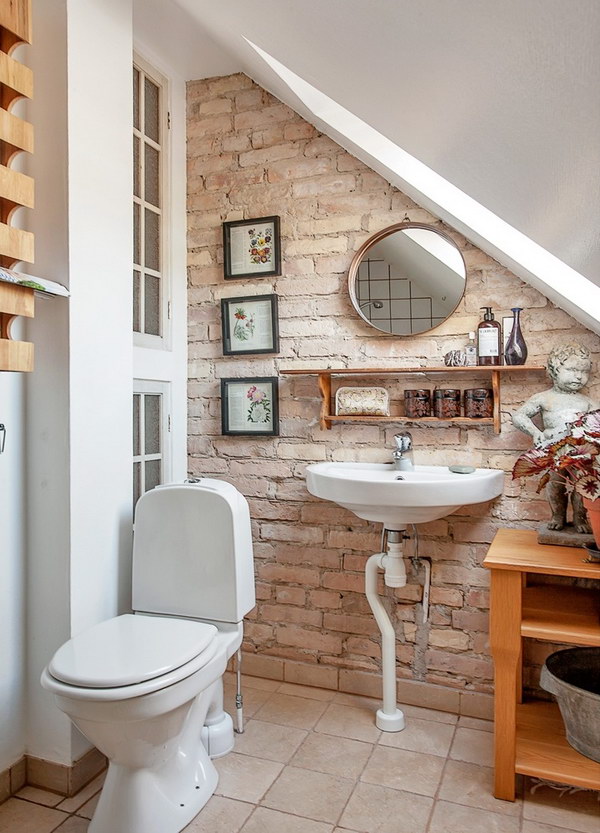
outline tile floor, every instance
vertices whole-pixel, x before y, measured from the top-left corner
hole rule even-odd
[[[215,795],[186,829],[186,833],[562,833],[600,833],[600,805],[597,794],[584,792],[561,796],[546,786],[530,792],[531,783],[526,780],[524,797],[512,803],[495,800],[491,795],[492,732],[491,723],[406,705],[407,728],[399,734],[383,734],[374,727],[373,717],[377,702],[360,697],[255,678],[245,678],[244,690],[246,732],[236,738],[235,752],[215,762],[221,776]],[[68,799],[28,786],[0,807],[0,833],[86,833],[102,783],[101,775],[74,797]],[[225,687],[228,709],[233,707],[233,679],[229,677]]]

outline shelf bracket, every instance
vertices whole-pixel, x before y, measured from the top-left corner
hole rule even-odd
[[[321,404],[320,423],[321,430],[331,430],[331,423],[328,418],[331,413],[331,375],[320,373],[318,376],[318,385],[322,400]]]

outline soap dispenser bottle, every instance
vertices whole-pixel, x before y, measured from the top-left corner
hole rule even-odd
[[[496,366],[501,364],[501,354],[500,350],[501,336],[501,327],[499,322],[495,321],[491,307],[482,307],[485,312],[483,321],[478,325],[477,338],[478,364],[484,366]]]

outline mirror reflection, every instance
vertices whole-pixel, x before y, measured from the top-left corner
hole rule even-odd
[[[349,275],[349,290],[353,306],[364,320],[383,332],[398,335],[410,335],[427,331],[437,326],[447,319],[456,308],[464,293],[466,278],[465,262],[457,246],[447,234],[429,226],[406,222],[382,230],[365,242],[353,260]]]

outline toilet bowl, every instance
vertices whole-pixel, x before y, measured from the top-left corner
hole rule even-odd
[[[79,634],[60,647],[42,674],[42,686],[54,694],[58,706],[108,759],[110,768],[88,833],[178,833],[194,818],[214,791],[219,777],[210,758],[226,754],[233,746],[232,718],[223,710],[222,677],[229,659],[242,643],[242,617],[254,604],[250,523],[246,501],[231,485],[208,479],[196,484],[159,487],[143,496],[138,503],[134,539],[133,601],[136,612],[108,619]]]

